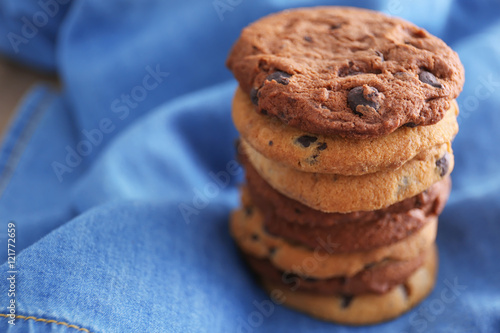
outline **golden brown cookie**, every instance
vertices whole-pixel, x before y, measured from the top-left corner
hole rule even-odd
[[[239,88],[234,96],[232,114],[234,123],[241,135],[253,148],[266,157],[301,171],[324,173],[332,173],[346,175],[359,175],[376,172],[387,169],[396,169],[423,151],[452,140],[458,131],[458,124],[456,119],[458,114],[458,107],[455,100],[450,104],[450,108],[443,119],[435,125],[414,127],[416,128],[403,127],[388,135],[368,140],[351,139],[334,136],[316,135],[285,125],[277,119],[264,116],[255,113],[249,97]]]
[[[296,244],[290,243],[283,239],[274,236],[266,232],[263,225],[263,219],[260,212],[256,207],[246,203],[246,209],[240,209],[233,212],[230,221],[230,229],[232,236],[242,251],[257,258],[268,259],[278,270],[321,279],[339,276],[352,276],[363,270],[366,266],[386,260],[397,260],[402,261],[414,258],[427,249],[434,243],[437,229],[437,217],[430,217],[428,222],[419,231],[400,241],[384,247],[380,247],[370,251],[335,254],[334,250],[337,244],[327,241],[313,250]]]
[[[369,138],[387,135],[403,125],[412,126],[434,124],[441,120],[449,106],[450,101],[456,98],[461,91],[464,80],[463,67],[456,53],[441,40],[409,22],[367,9],[335,7],[317,7],[283,11],[260,19],[244,29],[229,56],[227,63],[245,93],[252,97],[257,112],[278,118],[284,123],[310,133],[348,137]]]
[[[272,294],[281,291],[280,302],[289,307],[321,319],[344,324],[357,325],[373,324],[389,320],[396,317],[409,310],[425,298],[430,292],[434,286],[436,278],[438,263],[437,249],[433,246],[423,265],[408,278],[406,282],[381,295],[377,294],[368,294],[351,297],[326,295],[305,292],[293,291],[280,285],[271,283],[264,280],[263,282],[265,289]]]
[[[454,160],[450,142],[422,152],[414,158],[395,170],[390,169],[375,173],[358,176],[348,176],[302,172],[265,158],[242,139],[241,144],[250,161],[262,178],[268,182],[271,186],[281,193],[314,209],[331,213],[335,212],[346,213],[357,211],[367,211],[383,208],[418,194],[451,173],[454,165]]]
[[[245,259],[253,271],[263,279],[269,282],[280,285],[293,291],[302,291],[326,295],[348,295],[350,296],[371,293],[383,294],[391,290],[395,286],[405,282],[423,263],[429,249],[414,258],[403,261],[386,260],[369,266],[351,277],[336,277],[325,279],[318,279],[281,271],[272,265],[270,261],[266,259],[258,259],[249,255],[245,255]]]
[[[252,202],[262,214],[266,231],[274,235],[313,249],[328,238],[338,245],[335,249],[335,253],[372,250],[377,247],[391,244],[403,239],[415,232],[428,222],[427,217],[439,215],[444,207],[451,189],[451,181],[449,176],[434,184],[422,193],[394,204],[388,207],[372,211],[358,211],[350,213],[324,213],[313,209],[283,195],[274,189],[260,177],[244,154],[240,154],[239,159],[246,172],[247,185],[242,186],[242,197],[248,194]]]

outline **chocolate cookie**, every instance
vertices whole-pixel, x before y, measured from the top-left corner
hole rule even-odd
[[[338,254],[334,251],[337,245],[332,242],[326,242],[312,250],[267,233],[263,225],[263,218],[258,208],[253,205],[247,196],[242,198],[244,208],[234,211],[230,219],[230,231],[238,246],[244,253],[260,259],[267,259],[280,270],[319,279],[325,279],[333,277],[352,277],[367,267],[385,260],[393,260],[400,261],[409,260],[416,257],[428,248],[434,243],[437,229],[437,217],[431,217],[420,230],[400,241],[387,246],[377,248],[373,250]]]
[[[227,63],[245,93],[249,95],[257,112],[280,119],[285,124],[314,134],[331,135],[353,138],[372,138],[386,135],[405,125],[410,127],[434,124],[441,120],[450,106],[450,101],[456,98],[462,89],[464,78],[463,67],[456,53],[441,40],[409,22],[365,9],[335,7],[319,7],[283,11],[260,19],[244,29],[229,56]]]
[[[396,317],[409,310],[425,298],[431,291],[435,283],[438,263],[437,250],[432,246],[426,257],[423,265],[418,269],[403,283],[397,286],[390,291],[382,295],[374,294],[367,294],[355,296],[342,296],[324,295],[308,292],[292,291],[289,287],[263,280],[264,287],[272,295],[281,294],[280,300],[284,305],[324,320],[353,325],[360,325],[373,324],[389,320]]]
[[[454,162],[450,142],[430,149],[421,153],[398,169],[384,171],[358,176],[348,176],[302,172],[285,166],[268,159],[261,155],[242,140],[241,145],[249,160],[260,176],[279,192],[316,210],[327,212],[347,213],[357,211],[366,211],[380,209],[416,195],[442,179],[453,170]]]
[[[287,126],[276,119],[259,115],[255,113],[249,97],[239,88],[234,96],[232,112],[234,123],[241,135],[253,148],[266,157],[301,171],[323,173],[332,173],[346,175],[359,175],[376,172],[387,169],[396,169],[421,152],[435,146],[452,140],[458,131],[458,125],[457,121],[458,109],[456,101],[452,101],[451,106],[442,120],[433,126],[403,127],[388,135],[368,140],[351,139],[332,136],[317,135]]]
[[[382,209],[374,211],[359,211],[345,214],[339,213],[324,213],[313,209],[283,195],[274,189],[263,180],[243,155],[240,159],[246,171],[247,186],[242,188],[242,192],[248,191],[251,201],[258,207],[262,214],[266,231],[276,236],[308,247],[313,249],[328,240],[339,245],[334,248],[334,253],[342,253],[356,251],[365,251],[400,241],[417,231],[424,226],[430,216],[436,216],[440,214],[448,198],[451,187],[450,176],[434,184],[427,190],[415,196]]]
[[[270,186],[259,174],[248,160],[244,154],[240,154],[239,158],[241,165],[245,168],[247,184],[242,189],[247,189],[252,200],[263,213],[265,215],[273,213],[275,216],[291,223],[313,228],[318,227],[333,227],[348,223],[356,225],[356,223],[372,222],[383,218],[388,214],[403,214],[408,212],[413,209],[419,209],[423,211],[423,215],[436,215],[440,214],[448,198],[451,188],[451,179],[449,176],[434,184],[424,191],[414,196],[384,208],[378,210],[368,211],[359,211],[348,213],[325,213],[311,208],[303,204],[280,193]]]

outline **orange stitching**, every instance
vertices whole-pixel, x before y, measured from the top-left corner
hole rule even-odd
[[[65,322],[61,322],[54,320],[39,318],[32,316],[15,315],[16,320],[17,318],[25,320],[33,320],[37,322],[43,322],[48,324],[53,323],[57,325],[62,325],[71,328],[77,329],[78,331],[82,331],[87,333],[91,333],[88,329],[82,328],[78,326],[70,324]],[[10,315],[0,313],[0,317],[8,318]]]

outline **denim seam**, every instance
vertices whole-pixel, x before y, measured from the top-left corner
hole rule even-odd
[[[76,325],[70,324],[66,322],[49,319],[40,318],[32,316],[15,315],[16,320],[17,319],[22,319],[26,321],[30,320],[34,320],[36,322],[42,322],[48,324],[52,324],[67,326],[65,327],[71,328],[88,333],[93,333],[89,330]],[[11,315],[0,313],[0,317],[9,318],[10,316]]]
[[[30,119],[25,123],[23,128],[19,132],[19,134],[6,160],[3,170],[0,170],[0,199],[3,195],[3,193],[14,173],[15,169],[21,158],[25,148],[27,147],[28,142],[37,128],[42,116],[50,103],[53,101],[53,94],[48,94],[38,104],[35,111],[30,115]],[[9,133],[5,136],[8,137]]]

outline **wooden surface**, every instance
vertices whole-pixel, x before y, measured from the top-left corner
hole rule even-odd
[[[41,82],[48,82],[57,86],[57,81],[54,75],[41,74],[0,58],[0,135],[2,138],[15,110],[25,93],[35,84]]]

